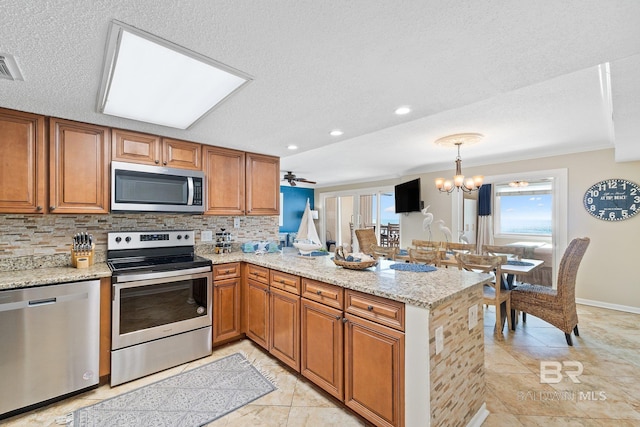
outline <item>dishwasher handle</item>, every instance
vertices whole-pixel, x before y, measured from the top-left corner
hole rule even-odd
[[[57,299],[56,297],[52,297],[54,298],[49,298],[37,300],[30,300],[28,303],[29,307],[40,306],[44,305],[55,304]]]

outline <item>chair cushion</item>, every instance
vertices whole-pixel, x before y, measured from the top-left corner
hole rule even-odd
[[[549,287],[540,285],[524,284],[520,284],[512,290],[512,300],[534,299],[547,301],[552,302],[557,301],[557,291]]]

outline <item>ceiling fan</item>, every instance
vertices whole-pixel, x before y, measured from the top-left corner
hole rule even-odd
[[[302,182],[312,184],[316,184],[316,182],[315,181],[311,181],[304,178],[299,178],[294,174],[290,171],[289,171],[283,176],[283,181],[288,181],[291,186],[296,186],[296,182]]]

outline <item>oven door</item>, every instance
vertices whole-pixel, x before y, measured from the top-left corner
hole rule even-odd
[[[174,270],[171,277],[157,278],[112,284],[112,350],[118,349],[212,325],[212,272],[203,273],[176,275]]]

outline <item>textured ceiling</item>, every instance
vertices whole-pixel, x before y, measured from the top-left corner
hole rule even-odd
[[[1,0],[0,52],[15,55],[26,81],[0,80],[0,106],[9,108],[280,156],[283,171],[290,170],[323,186],[401,176],[405,174],[452,167],[455,151],[432,144],[436,138],[455,132],[479,132],[487,136],[482,143],[461,150],[465,165],[615,147],[617,161],[640,160],[640,145],[636,141],[640,125],[640,4],[637,0],[537,1],[452,1],[418,0],[397,2],[381,1],[211,1],[103,0],[85,1]],[[122,21],[250,74],[256,80],[188,130],[182,131],[99,114],[96,110],[108,25],[112,19]],[[609,61],[611,69],[611,91],[603,87],[598,65]],[[405,117],[392,114],[399,105],[410,105],[414,111]],[[338,127],[345,132],[340,138],[331,137],[328,132]],[[285,148],[291,143],[301,147],[295,154]],[[613,98],[613,122],[608,96]]]

